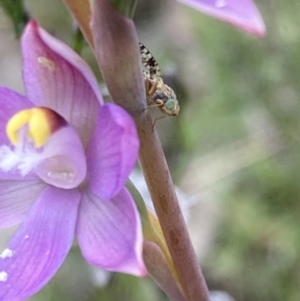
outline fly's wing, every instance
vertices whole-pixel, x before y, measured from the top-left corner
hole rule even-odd
[[[153,79],[159,77],[161,77],[161,72],[159,66],[157,62],[148,49],[141,43],[139,43],[141,56],[142,60],[143,70],[144,76],[149,77],[147,78]]]

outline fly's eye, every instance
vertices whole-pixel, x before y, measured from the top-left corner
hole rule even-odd
[[[166,109],[171,111],[175,109],[176,107],[176,101],[174,99],[170,99],[165,103],[165,107]]]

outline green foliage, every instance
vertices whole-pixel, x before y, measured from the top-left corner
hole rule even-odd
[[[79,54],[81,54],[83,50],[84,46],[86,46],[86,42],[82,33],[78,27],[76,30],[76,33],[74,35],[72,48]]]
[[[299,223],[300,201],[300,161],[299,135],[300,117],[300,68],[299,59],[300,35],[297,24],[299,3],[296,1],[278,2],[261,5],[268,29],[268,35],[263,39],[258,39],[242,34],[236,30],[219,22],[191,11],[193,18],[193,25],[197,33],[198,46],[206,60],[210,85],[199,102],[196,93],[191,96],[195,99],[188,109],[190,124],[189,138],[194,149],[201,153],[208,153],[229,145],[235,141],[243,142],[244,152],[254,153],[247,143],[260,132],[265,134],[259,138],[261,151],[265,155],[259,156],[250,164],[243,166],[219,185],[220,205],[223,211],[222,221],[218,231],[214,249],[206,258],[205,271],[211,287],[223,288],[230,293],[238,300],[248,301],[253,300],[275,301],[284,300],[300,300],[299,283],[300,251],[300,230]],[[231,164],[237,164],[239,156]]]
[[[22,0],[0,0],[0,5],[6,13],[11,19],[13,24],[16,37],[20,37],[24,27],[28,20],[28,16],[26,11],[25,10]]]
[[[111,4],[121,13],[128,17],[133,18],[135,11],[137,3],[137,0],[110,0]]]

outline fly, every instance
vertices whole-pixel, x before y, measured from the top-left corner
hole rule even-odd
[[[153,56],[147,48],[141,43],[139,43],[142,61],[143,69],[143,75],[145,84],[148,106],[153,107],[157,106],[163,114],[170,116],[176,116],[179,114],[180,108],[175,92],[167,85],[163,81],[161,74],[160,68],[157,62]]]

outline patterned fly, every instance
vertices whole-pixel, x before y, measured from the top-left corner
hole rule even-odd
[[[157,106],[165,115],[172,116],[178,116],[180,109],[179,103],[176,96],[174,92],[168,85],[164,84],[159,66],[157,62],[150,52],[143,44],[139,43],[142,60],[143,68],[143,74],[145,82],[146,91],[148,104],[149,107],[153,107]]]

